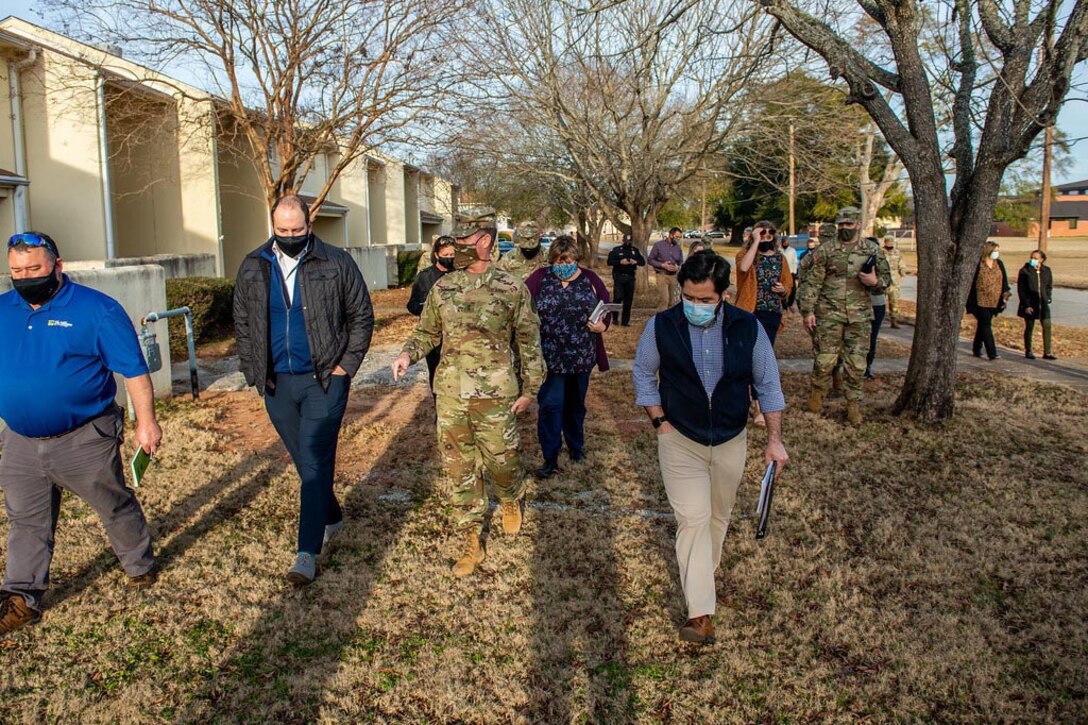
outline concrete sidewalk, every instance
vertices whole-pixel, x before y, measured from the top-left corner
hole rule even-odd
[[[957,344],[957,371],[993,371],[1012,377],[1024,378],[1071,387],[1088,395],[1088,358],[1063,358],[1056,361],[1046,361],[1039,357],[1034,360],[1027,360],[1020,351],[998,346],[999,358],[992,361],[985,358],[974,358],[971,349],[971,341],[961,337]],[[882,328],[879,338],[911,346],[913,341],[914,327],[904,323],[900,329]],[[877,360],[873,364],[874,374],[878,376],[882,373],[905,373],[908,365],[908,359]],[[781,370],[792,372],[812,372],[812,360],[808,358],[798,358],[778,360]]]

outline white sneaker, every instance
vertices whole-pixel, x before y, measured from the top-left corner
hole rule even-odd
[[[334,524],[326,525],[323,538],[323,547],[327,547],[344,526],[344,521],[342,520]]]
[[[303,585],[311,583],[314,579],[316,575],[316,558],[312,554],[301,552],[297,555],[296,561],[287,574],[287,579],[292,583],[298,585]]]

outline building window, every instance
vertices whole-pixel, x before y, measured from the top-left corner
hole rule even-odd
[[[1072,218],[1068,220],[1068,226],[1069,230],[1077,230],[1078,218]]]

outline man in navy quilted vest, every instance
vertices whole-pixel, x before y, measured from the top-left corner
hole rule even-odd
[[[724,296],[729,286],[730,264],[711,250],[692,255],[680,269],[677,277],[681,290],[681,303],[659,313],[648,322],[640,339],[633,372],[637,404],[644,407],[656,431],[662,479],[678,524],[675,549],[689,617],[679,632],[681,640],[707,644],[715,641],[712,620],[716,604],[714,579],[746,459],[749,390],[756,387],[769,434],[764,460],[777,462],[779,469],[789,461],[781,436],[781,418],[785,405],[776,361],[769,340],[753,315],[727,303]]]

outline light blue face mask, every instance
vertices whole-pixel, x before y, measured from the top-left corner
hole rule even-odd
[[[691,302],[685,299],[683,302],[683,308],[685,316],[691,325],[706,327],[713,323],[716,317],[719,303],[704,304]]]
[[[560,279],[564,281],[568,280],[575,275],[578,269],[578,265],[574,263],[570,263],[568,264],[553,264],[551,268],[554,274]]]
[[[1029,260],[1029,262],[1032,267],[1036,268],[1040,267],[1040,260],[1033,258]]]

